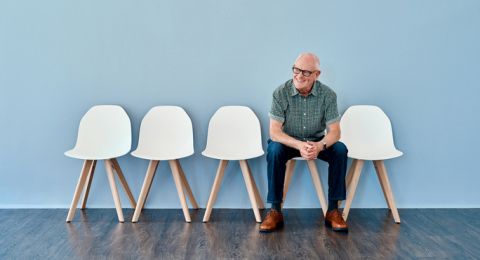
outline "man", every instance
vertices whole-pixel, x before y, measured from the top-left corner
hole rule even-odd
[[[280,86],[274,91],[271,109],[269,114],[270,120],[270,140],[268,140],[267,156],[268,178],[268,193],[267,202],[271,204],[271,208],[266,217],[260,226],[260,232],[271,232],[283,226],[283,216],[281,212],[286,164],[288,160],[300,156],[308,160],[317,158],[329,162],[328,179],[328,208],[324,223],[335,231],[348,231],[347,225],[343,219],[341,213],[338,209],[338,201],[345,199],[346,193],[345,180],[347,161],[347,147],[339,141],[340,137],[340,117],[337,106],[336,95],[334,91],[317,80],[320,74],[318,57],[311,53],[302,53],[296,60],[293,66],[293,79],[286,82]]]

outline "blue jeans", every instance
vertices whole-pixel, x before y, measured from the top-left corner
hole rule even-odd
[[[282,203],[286,165],[287,161],[295,157],[301,157],[300,152],[296,149],[287,146],[269,139],[268,141],[267,156],[268,190],[267,203]],[[322,160],[328,162],[329,166],[328,171],[328,200],[344,200],[346,197],[346,189],[345,180],[347,165],[347,147],[341,142],[337,142],[325,150],[320,152],[317,158]]]

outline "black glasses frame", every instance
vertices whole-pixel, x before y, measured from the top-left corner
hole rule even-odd
[[[315,72],[317,71],[315,70],[316,71],[303,70],[294,66],[292,66],[292,70],[294,74],[297,74],[302,73],[303,76],[308,77],[310,76]]]

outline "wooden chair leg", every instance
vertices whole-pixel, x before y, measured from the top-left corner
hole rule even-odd
[[[145,178],[142,187],[134,213],[134,214],[132,218],[132,222],[138,222],[139,217],[141,212],[144,207],[153,179],[155,175],[156,170],[158,166],[159,162],[158,160],[151,160],[149,164]]]
[[[207,204],[204,217],[202,222],[208,222],[210,218],[211,212],[215,201],[224,175],[225,169],[228,163],[228,160],[220,160],[219,167],[218,167],[216,175],[212,188]]]
[[[382,192],[384,196],[385,200],[387,204],[388,209],[391,210],[391,206],[387,196],[387,191],[386,191],[384,183],[381,176],[380,176],[378,167],[379,167],[377,163],[374,161],[372,161],[375,168],[376,174],[378,178]]]
[[[316,160],[308,160],[307,163],[310,170],[311,175],[313,183],[315,187],[317,194],[319,200],[321,205],[324,217],[326,216],[327,208],[328,206],[325,197],[323,189],[315,161]]]
[[[124,218],[122,210],[121,203],[117,188],[115,183],[115,179],[113,169],[113,163],[111,159],[107,159],[106,161],[105,159],[105,165],[106,171],[110,186],[116,209],[119,222],[123,223],[124,222]]]
[[[157,161],[149,163],[149,169],[148,167],[147,171],[153,171],[153,176],[151,177],[152,179],[148,184],[145,197],[145,201],[144,201],[142,206],[141,207],[142,211],[145,206],[146,200],[146,198],[148,198],[152,186],[153,180],[156,174],[156,170],[158,169],[158,165],[160,164],[160,161],[157,160]]]
[[[185,219],[186,222],[191,222],[191,220],[188,207],[186,200],[185,194],[183,190],[182,180],[181,179],[179,171],[178,166],[175,161],[176,160],[169,160],[169,162],[172,173],[177,190],[180,200]]]
[[[66,220],[67,223],[71,222],[74,217],[78,201],[80,198],[89,170],[90,169],[93,162],[92,160],[85,160],[82,169],[79,179],[77,183],[76,187],[72,201]]]
[[[283,206],[284,201],[285,203],[286,195],[287,195],[291,180],[292,177],[294,172],[294,169],[296,162],[295,160],[289,160],[286,165],[285,179],[284,184],[283,196],[282,203],[282,208]]]
[[[93,159],[93,163],[92,163],[88,174],[86,183],[87,185],[85,186],[84,195],[83,197],[81,209],[85,209],[86,207],[87,202],[90,189],[97,161]]]
[[[124,176],[119,164],[115,158],[114,157],[111,161],[115,170],[124,189],[129,199],[131,205],[134,210],[136,207],[136,203],[133,195]]]
[[[199,207],[191,189],[191,188],[185,176],[184,172],[178,159],[174,161],[175,162],[179,170],[179,172],[183,186],[185,189],[187,195],[193,208],[195,209],[199,209]]]
[[[394,200],[393,194],[388,177],[385,165],[383,160],[379,160],[381,161],[374,161],[375,168],[382,187],[382,189],[386,198],[387,198],[387,202],[391,210],[394,220],[396,223],[400,223],[400,218]]]
[[[148,189],[147,189],[145,197],[148,198],[149,194],[151,190],[152,185],[154,176],[152,178],[152,182],[150,182],[149,186],[148,184]],[[155,167],[154,174],[155,174],[159,164],[160,164],[160,162],[159,160]],[[142,208],[141,206],[142,209],[142,211],[145,205],[145,201],[143,206],[142,204]],[[150,167],[150,164],[149,165]]]
[[[247,161],[245,161],[247,166],[248,174],[249,174],[251,181],[252,179],[254,193],[259,210],[260,209],[265,209],[265,206],[263,200],[260,195],[257,185],[254,178],[253,177],[252,172]]]
[[[351,166],[347,173],[346,180],[346,182],[347,190],[350,185],[351,184],[354,170],[358,161],[359,160],[354,159],[352,162]]]
[[[349,169],[347,173],[345,183],[346,181],[346,189],[348,190],[349,187],[351,183],[353,175],[353,172],[356,166],[357,160],[353,160]],[[342,201],[338,201],[338,207],[341,207]]]
[[[257,203],[253,186],[253,182],[248,172],[248,166],[246,160],[241,160],[239,161],[241,168],[241,169],[244,179],[249,197],[251,202],[252,208],[253,209],[256,221],[259,223],[261,222],[261,218]]]
[[[359,160],[355,159],[353,160],[357,160],[357,162],[351,166],[354,166],[352,178],[351,183],[347,191],[347,197],[344,210],[343,211],[343,216],[345,220],[346,221],[348,217],[349,211],[355,194],[356,188],[358,184],[362,169],[364,164],[364,160]]]

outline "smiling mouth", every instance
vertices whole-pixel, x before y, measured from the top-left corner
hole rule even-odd
[[[295,79],[298,83],[303,83],[307,81],[305,80],[301,80]]]

